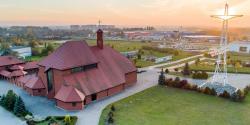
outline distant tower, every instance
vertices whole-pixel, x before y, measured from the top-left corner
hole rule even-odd
[[[99,19],[98,24],[99,22],[98,27],[99,28],[96,33],[97,35],[97,46],[101,49],[103,49],[103,32],[100,27],[101,22]]]
[[[242,17],[244,15],[229,15],[229,8],[227,3],[225,6],[225,8],[224,15],[212,15],[211,17],[217,18],[222,20],[223,22],[222,32],[221,37],[220,45],[216,53],[217,53],[218,57],[216,61],[216,66],[212,80],[207,82],[200,86],[206,86],[206,83],[211,84],[223,86],[230,85],[229,81],[228,83],[227,65],[227,55],[228,37],[228,21],[231,19],[238,17]]]

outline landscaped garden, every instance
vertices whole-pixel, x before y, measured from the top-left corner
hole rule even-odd
[[[21,97],[22,96],[18,96],[13,90],[9,90],[5,96],[5,94],[0,96],[0,106],[2,107],[7,111],[14,114],[15,116],[19,118],[23,121],[27,121],[25,122],[29,125],[75,125],[77,121],[77,117],[75,116],[68,116],[70,115],[62,116],[48,116],[47,118],[43,119],[38,119],[33,116],[32,113],[27,110],[24,102]]]
[[[250,65],[248,65],[248,64],[250,60],[250,54],[245,54],[233,52],[228,52],[227,62],[228,66],[227,69],[229,74],[230,73],[234,73],[249,74],[250,72]],[[190,65],[191,70],[196,71],[202,71],[213,72],[215,68],[215,60],[207,59],[202,61],[201,61],[194,64]]]
[[[234,102],[230,100],[214,96],[198,93],[194,91],[189,91],[181,89],[171,88],[163,86],[156,86],[134,95],[114,103],[110,105],[105,108],[102,113],[100,120],[99,125],[105,125],[105,121],[108,121],[108,116],[112,109],[111,108],[112,105],[115,107],[115,111],[113,111],[113,122],[118,125],[183,125],[248,125],[250,122],[249,115],[250,117],[250,95],[247,95],[243,102]]]

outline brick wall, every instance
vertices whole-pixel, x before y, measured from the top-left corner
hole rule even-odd
[[[72,103],[68,103],[60,101],[61,100],[56,100],[56,105],[61,108],[67,110],[82,110],[84,106],[83,103],[84,102],[76,102],[76,105],[74,106],[73,107]]]
[[[120,84],[122,85],[119,85],[115,87],[108,89],[108,96],[111,96],[120,92],[123,91],[124,87],[124,84]]]
[[[125,82],[125,87],[128,87],[134,85],[137,81],[137,72],[133,72],[125,74],[126,84]]]

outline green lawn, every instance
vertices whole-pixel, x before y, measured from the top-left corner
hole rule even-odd
[[[204,71],[213,72],[215,70],[215,66],[205,65],[196,65],[194,64],[190,66],[190,69],[193,70],[200,71]],[[242,67],[238,69],[237,73],[248,74],[250,74],[250,68],[248,67]],[[236,73],[236,71],[234,67],[228,67],[228,73]]]
[[[115,124],[118,125],[250,125],[250,120],[249,118],[250,114],[250,95],[247,96],[245,102],[241,103],[237,102],[233,102],[227,99],[211,96],[195,92],[184,90],[179,89],[156,86],[144,91],[124,99],[115,103],[116,110],[114,114]],[[100,119],[99,125],[104,125],[104,120],[110,110],[110,105],[104,109]]]
[[[124,52],[129,51],[138,50],[142,48],[142,46],[149,45],[149,43],[145,43],[137,41],[121,41],[109,40],[105,40],[104,44],[106,45],[113,46],[115,50],[119,51],[120,52]],[[96,45],[96,40],[85,40],[87,41],[89,45]]]

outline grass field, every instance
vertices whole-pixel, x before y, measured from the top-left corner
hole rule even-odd
[[[183,90],[173,88],[169,88],[157,86],[144,91],[114,103],[116,110],[114,114],[115,125],[250,125],[250,118],[249,120],[250,113],[250,95],[248,95],[245,101],[241,103],[237,102],[233,102],[227,99],[206,95],[200,93]],[[110,105],[104,109],[100,119],[99,125],[105,125],[104,122],[108,112],[110,111]]]
[[[198,65],[192,64],[194,65],[190,65],[190,69],[193,70],[198,71],[202,71],[213,72],[215,70],[215,66],[205,65]],[[236,71],[234,67],[228,67],[228,73],[240,73],[245,74],[250,74],[250,68],[248,67],[242,67],[238,69],[237,68],[237,72]]]

